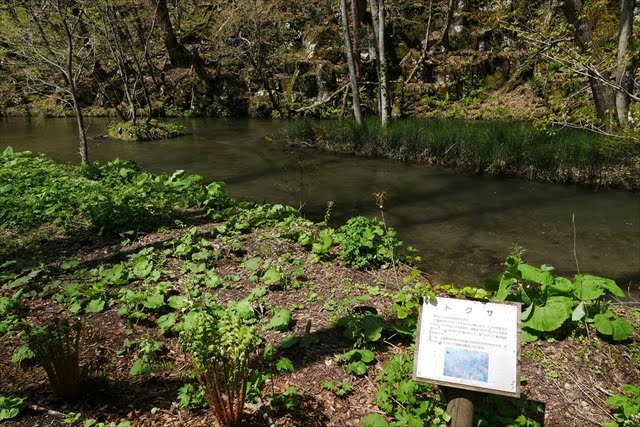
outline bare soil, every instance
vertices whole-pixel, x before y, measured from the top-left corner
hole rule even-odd
[[[265,384],[259,402],[245,406],[244,424],[260,426],[356,426],[367,414],[383,412],[376,406],[377,376],[392,354],[410,352],[410,342],[388,332],[378,345],[375,362],[363,378],[347,374],[345,366],[335,361],[335,356],[350,350],[352,345],[334,321],[346,313],[355,296],[366,295],[371,298],[361,303],[393,323],[390,297],[367,293],[367,286],[377,286],[390,294],[396,293],[411,268],[403,264],[397,273],[390,269],[360,271],[345,266],[334,254],[326,260],[313,264],[311,253],[279,237],[276,229],[260,229],[239,238],[243,249],[233,253],[210,233],[216,224],[196,215],[188,221],[198,226],[198,235],[207,238],[222,254],[215,267],[219,276],[236,275],[241,278],[229,287],[212,290],[221,304],[246,297],[259,283],[251,283],[249,272],[239,264],[248,257],[276,258],[288,252],[291,260],[303,260],[304,274],[299,288],[271,289],[265,297],[269,306],[293,309],[294,327],[286,332],[264,331],[264,343],[279,347],[283,339],[295,333],[302,337],[312,332],[320,341],[306,349],[299,346],[279,350],[277,355],[291,359],[295,368],[292,373],[278,374]],[[107,423],[130,421],[132,426],[216,426],[215,418],[207,409],[179,408],[176,402],[179,388],[187,382],[196,383],[190,376],[192,362],[180,349],[176,335],[160,335],[153,316],[145,321],[133,322],[117,316],[117,304],[103,312],[81,315],[85,330],[82,341],[83,363],[89,372],[81,399],[73,404],[64,403],[52,393],[43,370],[39,368],[23,369],[11,361],[11,356],[23,343],[17,330],[0,342],[0,394],[25,397],[24,408],[16,419],[3,422],[7,426],[61,426],[68,412],[81,412],[83,420],[92,418]],[[523,397],[543,407],[543,412],[533,416],[544,426],[594,426],[612,420],[606,400],[609,395],[620,393],[622,384],[640,384],[640,365],[639,334],[638,329],[627,343],[615,344],[601,340],[594,331],[523,346],[521,364]],[[102,264],[111,265],[146,247],[165,249],[164,243],[185,233],[185,228],[177,227],[166,231],[148,234],[122,246],[120,238],[95,236],[89,233],[67,235],[63,233],[45,235],[34,245],[2,255],[2,259],[34,259],[43,263],[50,273],[37,285],[42,286],[60,280],[58,287],[41,297],[25,299],[27,321],[42,325],[65,309],[50,296],[73,278],[59,266],[65,259],[79,260],[78,268],[92,268]],[[136,352],[121,352],[125,338],[136,340],[146,334],[165,344],[157,370],[146,379],[128,374]],[[273,392],[280,392],[289,386],[297,387],[299,407],[291,411],[269,412],[265,403]],[[322,387],[325,381],[346,382],[353,385],[353,393],[341,399]],[[177,263],[167,262],[165,275],[179,291],[184,278]],[[627,303],[614,308],[631,320],[635,305]],[[251,364],[253,368],[267,369],[257,353]],[[494,404],[485,396],[477,396],[477,406]],[[11,296],[13,291],[0,290],[0,296]],[[337,301],[333,308],[326,305],[329,300]],[[514,399],[502,398],[508,404],[514,404]]]

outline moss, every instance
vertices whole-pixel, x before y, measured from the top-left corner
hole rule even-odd
[[[186,134],[187,130],[185,126],[176,122],[160,122],[156,120],[150,120],[148,123],[144,122],[139,122],[135,125],[131,122],[112,122],[107,127],[107,133],[110,138],[118,139],[128,141],[142,141],[164,139],[172,138]]]

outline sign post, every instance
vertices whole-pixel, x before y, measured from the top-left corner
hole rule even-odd
[[[423,301],[419,316],[418,331],[414,362],[414,379],[465,390],[519,397],[520,393],[519,371],[521,311],[519,303],[492,303],[449,298],[437,298]],[[452,426],[471,425],[473,413],[473,404],[470,393],[459,391],[453,396],[447,409],[452,416]]]

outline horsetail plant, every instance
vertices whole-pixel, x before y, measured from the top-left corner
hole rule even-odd
[[[66,318],[56,318],[44,328],[31,325],[26,327],[24,336],[30,349],[35,355],[34,362],[45,370],[54,393],[66,401],[70,402],[76,400],[80,393],[82,380],[80,366],[80,340],[82,325],[79,321],[72,323]]]
[[[215,416],[222,426],[235,426],[240,424],[247,390],[248,372],[248,364],[250,356],[261,342],[257,329],[243,324],[239,316],[231,310],[225,310],[219,317],[203,312],[198,313],[196,321],[191,327],[183,331],[180,336],[180,343],[184,351],[190,354],[195,367],[196,375],[205,394],[206,399]]]

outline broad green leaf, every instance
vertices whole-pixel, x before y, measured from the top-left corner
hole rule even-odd
[[[177,317],[175,313],[168,313],[159,317],[157,321],[157,324],[159,328],[159,333],[164,334],[167,332],[175,325]]]
[[[538,331],[535,331],[529,328],[523,327],[521,331],[521,344],[524,344],[537,341],[540,337],[535,333]]]
[[[570,296],[570,294],[573,290],[573,283],[569,280],[563,277],[558,277],[554,280],[553,284],[549,285],[548,290],[549,295],[565,295]]]
[[[384,322],[382,320],[378,315],[369,314],[364,316],[362,320],[364,328],[364,334],[367,341],[373,342],[378,341],[381,337],[381,333],[383,329]]]
[[[135,265],[133,269],[133,273],[140,278],[145,278],[150,274],[153,269],[153,262],[146,259],[140,259]]]
[[[533,312],[534,304],[530,304],[525,310],[522,314],[521,317],[522,321],[524,321],[528,320],[532,313]]]
[[[175,295],[170,297],[169,296],[168,303],[171,308],[178,309],[182,309],[188,306],[189,302],[188,297],[181,295]]]
[[[291,360],[285,357],[281,357],[276,365],[276,368],[278,372],[292,372],[294,369],[294,367]]]
[[[531,315],[527,320],[522,322],[522,325],[538,331],[552,331],[557,329],[571,316],[573,303],[570,298],[562,296],[555,296],[547,298],[545,306],[535,305]]]
[[[289,326],[291,322],[291,311],[286,309],[275,309],[275,313],[272,319],[269,324],[265,326],[264,330],[276,329],[274,330],[281,331],[286,330]]]
[[[246,260],[243,262],[243,266],[249,271],[254,271],[258,270],[261,266],[263,261],[262,258],[258,257],[254,257]]]
[[[146,299],[141,303],[147,308],[152,309],[156,309],[161,307],[165,305],[164,296],[162,293],[158,292],[158,293],[153,294],[146,297]]]
[[[388,427],[389,425],[387,421],[380,415],[375,413],[373,413],[363,418],[361,421],[362,424],[367,427]]]
[[[86,313],[98,313],[103,311],[105,305],[105,301],[101,299],[94,299],[89,302],[86,307],[85,310]]]
[[[235,310],[238,316],[245,321],[255,318],[254,310],[249,302],[245,298],[245,300],[238,301],[235,305]]]
[[[571,320],[575,322],[576,321],[580,321],[585,315],[585,303],[583,300],[573,311],[572,313]]]
[[[626,320],[614,315],[610,312],[596,315],[594,318],[594,323],[598,331],[599,332],[604,335],[610,335],[614,341],[622,341],[628,339],[633,332],[633,325],[629,324]]]
[[[613,280],[586,274],[576,275],[574,279],[574,293],[577,298],[587,301],[592,301],[600,297],[607,291],[615,296],[621,297],[625,297],[625,293],[619,288]]]
[[[297,336],[293,335],[283,339],[281,344],[281,348],[286,349],[292,347],[296,344],[297,344],[299,340]]]
[[[369,363],[373,361],[375,359],[375,355],[371,350],[365,349],[360,349],[362,350],[358,350],[358,352],[360,356],[360,360],[365,363]]]
[[[532,281],[537,283],[543,285],[547,286],[553,284],[554,280],[553,273],[547,269],[543,270],[526,264],[518,264],[518,270],[520,273],[523,280]]]
[[[499,300],[505,300],[510,293],[512,288],[513,284],[517,282],[515,278],[507,278],[503,277],[499,282],[498,289],[494,299]]]
[[[142,359],[137,359],[132,366],[130,370],[130,375],[135,376],[140,375],[146,378],[151,372],[152,368],[150,364]]]
[[[263,278],[265,284],[268,285],[278,284],[282,280],[282,276],[280,272],[276,269],[272,267],[267,270],[264,275]]]
[[[347,372],[358,376],[362,376],[366,374],[367,370],[365,363],[361,361],[354,361],[356,362],[352,362],[347,365]]]

